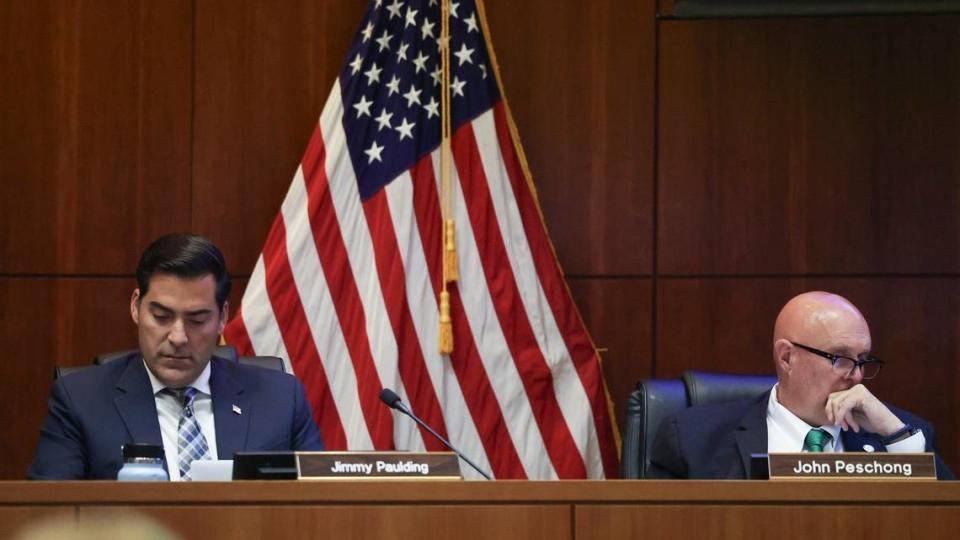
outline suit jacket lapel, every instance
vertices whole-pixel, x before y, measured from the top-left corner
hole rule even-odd
[[[141,357],[137,355],[127,360],[127,366],[119,378],[116,386],[120,394],[115,399],[115,406],[130,436],[132,442],[149,444],[162,445],[162,440],[153,390]]]
[[[736,445],[740,460],[739,464],[734,464],[728,476],[734,478],[745,478],[749,477],[751,453],[767,453],[767,430],[766,415],[770,392],[768,391],[761,396],[755,403],[750,406],[740,423],[735,434]]]
[[[211,360],[211,373],[210,380],[216,435],[218,459],[233,459],[234,452],[246,449],[246,445],[251,407],[244,395],[244,387],[233,375],[233,367],[228,361],[214,356]]]

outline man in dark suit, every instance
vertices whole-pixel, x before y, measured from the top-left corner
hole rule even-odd
[[[227,318],[230,280],[222,253],[205,238],[188,235],[167,235],[153,242],[142,255],[137,270],[137,284],[130,301],[131,316],[138,329],[140,352],[56,380],[52,389],[48,414],[42,429],[35,458],[27,473],[30,479],[114,479],[122,465],[121,446],[130,443],[145,443],[163,446],[170,479],[189,479],[193,459],[231,459],[237,450],[322,450],[323,446],[301,383],[290,375],[235,363],[212,355]]]
[[[824,292],[808,292],[793,298],[782,309],[775,324],[773,350],[778,383],[758,399],[691,408],[663,422],[655,439],[648,478],[745,479],[752,453],[820,451],[936,452],[935,434],[932,425],[909,412],[883,404],[861,382],[879,375],[881,361],[870,355],[871,339],[868,325],[859,310],[843,297]],[[941,479],[954,479],[953,475],[937,454],[937,474]]]

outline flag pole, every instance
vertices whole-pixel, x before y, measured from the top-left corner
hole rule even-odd
[[[441,229],[442,261],[442,289],[440,294],[439,339],[439,353],[450,354],[453,350],[453,336],[448,283],[458,280],[457,256],[455,241],[455,225],[453,216],[452,159],[451,145],[450,70],[450,30],[449,26],[450,0],[441,0],[441,32],[439,46],[441,69],[441,198],[441,211],[443,222]]]

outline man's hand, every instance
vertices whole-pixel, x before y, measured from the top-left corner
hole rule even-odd
[[[825,412],[828,419],[832,424],[841,426],[845,430],[853,429],[857,433],[862,428],[878,434],[882,437],[887,437],[902,428],[905,424],[898,418],[862,384],[858,384],[849,389],[833,393],[828,396],[825,408]]]

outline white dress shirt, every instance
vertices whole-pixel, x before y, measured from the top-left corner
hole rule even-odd
[[[175,396],[161,391],[168,387],[158,380],[148,367],[147,372],[150,379],[154,395],[163,444],[170,480],[175,481],[180,480],[180,473],[178,463],[178,425],[182,410],[181,404]],[[217,456],[216,436],[211,393],[209,381],[210,371],[209,362],[194,382],[188,385],[193,387],[198,391],[194,400],[194,412],[202,432],[208,443],[210,458],[216,460]]]
[[[774,385],[770,393],[767,410],[768,448],[768,453],[794,453],[802,451],[805,439],[808,433],[814,426],[809,425],[779,403],[777,399],[777,391],[778,385]],[[898,442],[886,446],[887,451],[894,453],[923,452],[925,447],[925,437],[919,430],[916,434]],[[832,439],[825,445],[824,452],[844,452],[840,426],[824,425],[819,427],[832,435]]]

